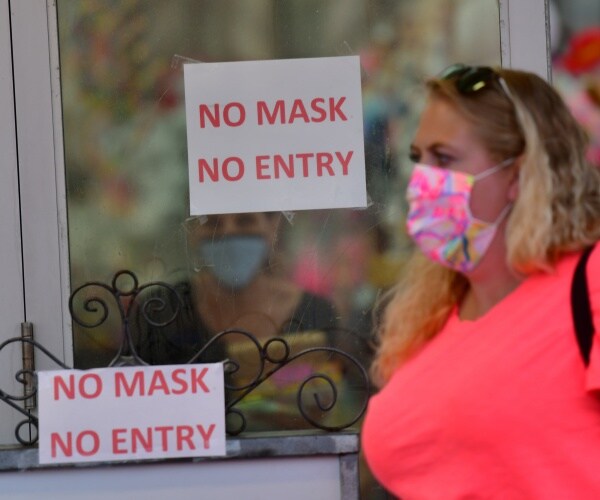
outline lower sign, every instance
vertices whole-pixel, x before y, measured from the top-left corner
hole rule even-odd
[[[108,368],[82,371],[76,370],[38,372],[39,430],[39,460],[40,464],[103,461],[116,461],[179,457],[225,456],[225,422],[223,364],[209,364]]]

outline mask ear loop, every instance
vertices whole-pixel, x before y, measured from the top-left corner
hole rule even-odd
[[[515,158],[513,157],[507,159],[483,172],[473,176],[474,182],[485,178],[495,173],[509,165],[515,162]]]
[[[497,219],[493,224],[497,226],[507,217],[511,210],[513,206],[513,202],[509,202],[504,208],[500,214],[499,215]]]
[[[513,157],[507,159],[485,171],[477,175],[473,176],[474,182],[485,178],[512,164],[517,159]],[[500,214],[492,224],[492,225],[497,227],[509,213],[513,206],[513,202],[509,202],[502,210]],[[472,214],[470,215],[476,219]],[[469,211],[470,213],[470,206]]]

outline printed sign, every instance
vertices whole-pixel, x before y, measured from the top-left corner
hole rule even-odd
[[[39,429],[39,460],[40,464],[127,460],[225,455],[225,422],[223,364],[209,364],[108,368],[82,371],[76,370],[43,371],[38,373]]]
[[[343,57],[222,63],[185,64],[184,69],[191,215],[247,212],[359,207],[366,207],[366,190],[360,69],[358,56]]]

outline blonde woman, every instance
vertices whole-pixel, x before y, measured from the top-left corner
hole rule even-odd
[[[371,399],[363,430],[363,448],[373,473],[388,490],[404,499],[473,498],[600,498],[600,340],[594,340],[588,366],[580,353],[574,330],[570,296],[573,274],[582,253],[600,238],[600,172],[584,162],[586,139],[556,91],[539,77],[521,71],[454,65],[428,84],[429,98],[410,149],[415,165],[408,188],[409,211],[407,229],[418,247],[408,274],[386,307],[373,373],[382,390]],[[600,329],[600,251],[597,244],[587,259],[587,281],[593,325]]]

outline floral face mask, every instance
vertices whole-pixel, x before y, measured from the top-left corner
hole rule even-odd
[[[406,229],[417,245],[426,256],[443,265],[461,272],[468,272],[474,269],[489,247],[500,223],[506,216],[511,208],[509,203],[494,222],[486,222],[476,218],[472,214],[470,208],[471,191],[475,182],[496,172],[515,161],[511,158],[477,175],[458,172],[423,164],[416,164],[409,182],[407,192],[407,199],[409,203],[409,210]]]

